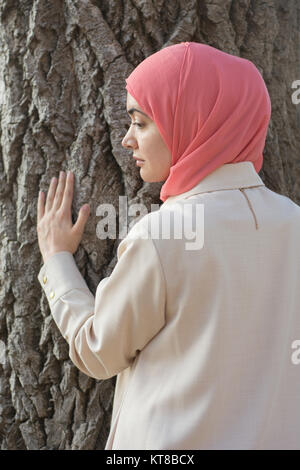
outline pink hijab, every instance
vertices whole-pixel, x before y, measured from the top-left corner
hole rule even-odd
[[[264,145],[271,113],[271,101],[264,80],[255,65],[250,61],[221,51],[208,45],[194,42],[185,42],[166,47],[148,57],[137,66],[126,80],[126,89],[134,98],[147,115],[154,121],[172,156],[172,162],[169,175],[161,188],[160,198],[163,202],[170,196],[177,195],[190,190],[207,175],[222,165],[228,163],[251,161],[258,174],[262,166]]]

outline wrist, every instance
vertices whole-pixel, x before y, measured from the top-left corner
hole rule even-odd
[[[55,254],[63,251],[67,251],[71,253],[72,254],[69,250],[63,249],[55,249],[57,250],[53,250],[42,254],[42,256],[44,264],[45,264],[47,260]]]

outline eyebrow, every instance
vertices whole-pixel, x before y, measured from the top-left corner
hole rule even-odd
[[[139,110],[135,108],[132,108],[127,111],[129,115],[131,115],[135,112],[138,112],[142,114],[148,118],[147,114],[146,114],[140,110]]]

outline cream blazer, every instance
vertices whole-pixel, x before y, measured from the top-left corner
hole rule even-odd
[[[118,261],[110,276],[100,280],[94,297],[77,267],[72,254],[64,250],[52,255],[41,268],[38,277],[48,301],[54,320],[69,345],[69,357],[81,372],[97,379],[104,380],[117,375],[110,432],[105,449],[208,449],[300,449],[300,207],[287,197],[276,193],[267,188],[249,161],[223,165],[206,177],[190,191],[167,199],[158,210],[143,216],[131,229],[118,246]],[[181,220],[196,223],[195,231],[204,242],[196,249],[187,249],[187,237],[176,238],[174,234]],[[170,218],[174,237],[154,236],[154,231]],[[199,218],[196,211],[184,210],[188,207],[199,208]]]

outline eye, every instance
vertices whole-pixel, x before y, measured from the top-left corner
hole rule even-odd
[[[128,131],[131,126],[131,125],[136,126],[140,128],[144,127],[144,124],[139,123],[137,122],[133,122],[135,123],[126,124],[125,127],[127,133]]]

